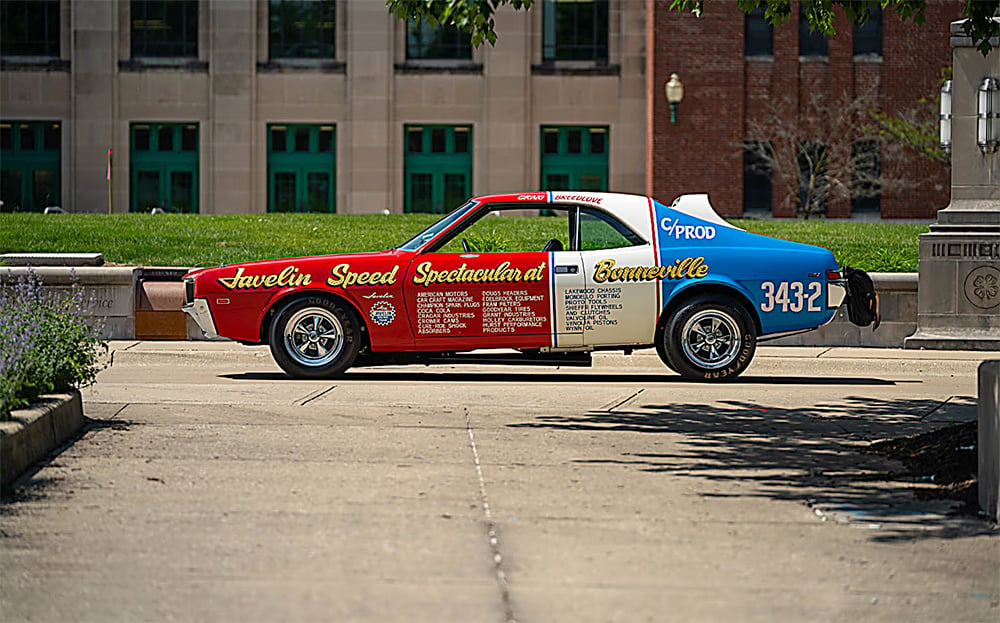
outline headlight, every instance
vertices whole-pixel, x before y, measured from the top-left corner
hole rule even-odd
[[[195,286],[193,277],[184,279],[185,291],[185,304],[191,304],[194,300]]]

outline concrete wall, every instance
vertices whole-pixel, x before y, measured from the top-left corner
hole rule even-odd
[[[199,126],[199,208],[202,213],[259,213],[267,211],[267,124],[272,123],[329,123],[337,125],[337,211],[342,213],[403,212],[403,126],[411,122],[473,125],[473,194],[537,189],[540,185],[540,124],[610,125],[609,191],[645,192],[645,2],[611,0],[609,64],[620,69],[598,75],[568,72],[540,73],[532,67],[541,61],[541,5],[527,12],[503,8],[496,13],[497,45],[486,44],[472,54],[477,71],[453,71],[447,64],[405,69],[405,23],[389,15],[382,1],[346,0],[337,3],[337,58],[330,62],[273,62],[268,55],[268,1],[236,0],[199,3],[199,56],[194,62],[156,63],[130,58],[130,2],[62,2],[65,63],[56,69],[6,61],[0,80],[0,108],[4,120],[58,120],[62,122],[62,206],[74,212],[107,212],[106,150],[115,150],[113,190],[116,213],[129,210],[129,127],[132,122],[197,122]]]

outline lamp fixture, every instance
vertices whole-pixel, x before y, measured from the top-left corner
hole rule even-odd
[[[945,151],[951,153],[952,108],[952,80],[946,80],[941,88],[940,95],[940,146]]]
[[[994,152],[1000,143],[1000,97],[997,92],[1000,88],[1000,82],[996,78],[985,77],[980,84],[978,91],[977,142],[981,150],[985,153]]]
[[[670,107],[670,120],[671,124],[676,124],[676,113],[679,103],[683,100],[684,94],[684,86],[677,73],[671,73],[670,78],[665,85],[665,95]]]

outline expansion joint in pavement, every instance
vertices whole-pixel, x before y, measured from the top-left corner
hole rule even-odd
[[[480,495],[487,531],[487,535],[494,565],[495,575],[504,611],[504,616],[506,623],[516,623],[516,618],[513,611],[512,601],[503,562],[496,524],[492,515],[480,458],[471,422],[471,418],[468,408],[464,408],[466,425],[478,480]]]

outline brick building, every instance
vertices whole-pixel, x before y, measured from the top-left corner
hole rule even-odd
[[[717,210],[731,216],[745,212],[769,212],[776,216],[794,216],[797,208],[787,187],[750,167],[744,144],[774,138],[752,134],[755,127],[775,110],[787,121],[803,128],[817,121],[810,105],[818,103],[819,117],[832,118],[845,101],[871,96],[882,111],[897,114],[914,107],[919,97],[934,97],[940,87],[941,70],[952,65],[948,23],[961,18],[962,1],[940,0],[929,2],[923,26],[903,21],[892,11],[873,16],[870,24],[859,32],[840,14],[834,37],[811,35],[804,23],[785,23],[771,30],[759,16],[747,16],[732,3],[719,0],[707,3],[702,18],[669,10],[669,1],[657,0],[653,4],[653,124],[649,185],[653,195],[666,200],[684,192],[708,191]],[[931,218],[950,201],[949,171],[946,166],[933,164],[909,152],[899,154],[879,147],[873,165],[887,178],[898,179],[904,186],[864,200],[830,199],[824,207],[829,218],[866,215],[888,218]],[[672,124],[663,88],[672,73],[678,73],[686,89],[678,108],[676,124]],[[851,136],[837,136],[828,147],[831,159],[852,157]],[[812,136],[807,129],[801,129],[801,138]]]

